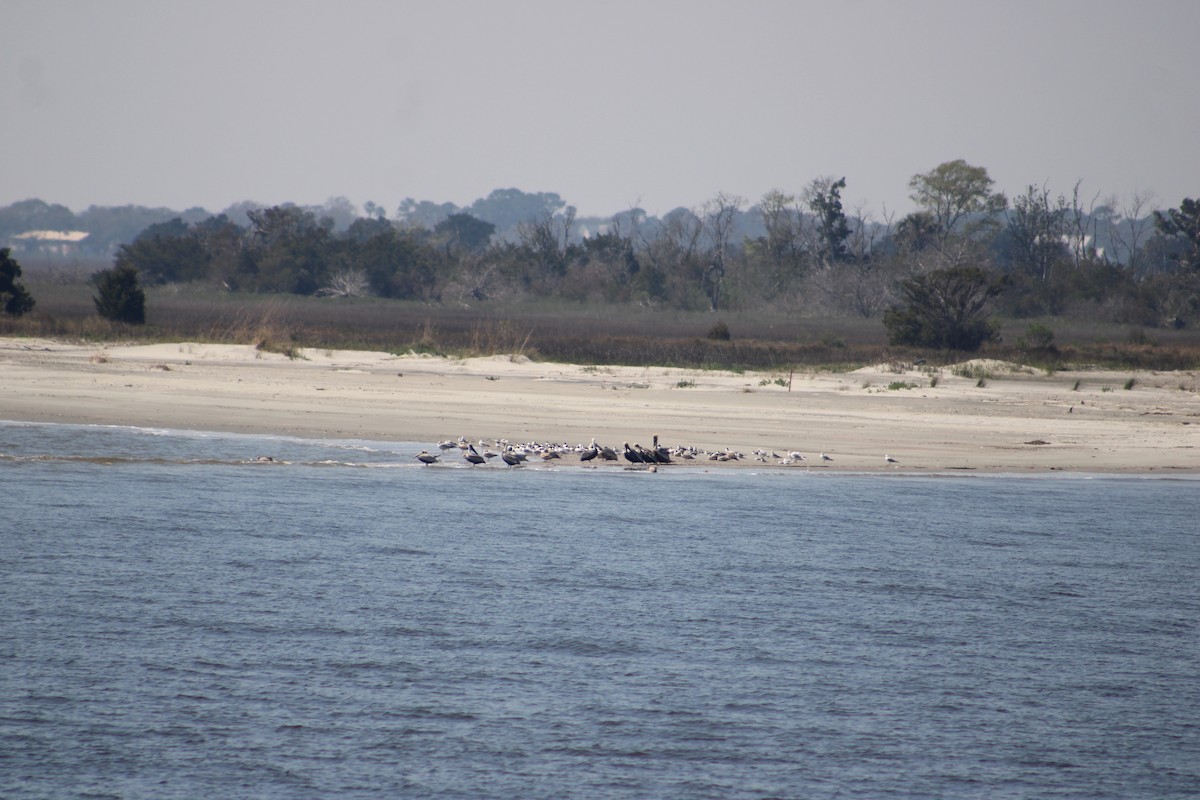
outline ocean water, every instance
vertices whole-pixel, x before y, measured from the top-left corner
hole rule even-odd
[[[1138,477],[849,475],[799,469],[713,470],[668,467],[653,475],[616,469],[421,467],[411,455],[431,443],[328,442],[113,428],[0,423],[0,798],[21,798],[1197,798],[1200,785],[1200,480]]]

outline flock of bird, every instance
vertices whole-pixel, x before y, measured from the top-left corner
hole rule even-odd
[[[599,462],[619,462],[623,459],[634,468],[646,468],[653,471],[661,464],[702,461],[730,462],[751,461],[782,466],[798,464],[807,461],[807,457],[799,451],[789,451],[785,454],[759,449],[748,455],[732,450],[703,450],[688,446],[665,447],[659,444],[658,435],[653,435],[651,448],[625,442],[619,450],[598,444],[594,436],[588,445],[547,444],[535,442],[515,444],[503,439],[495,440],[489,444],[481,440],[476,444],[462,436],[456,441],[447,440],[438,443],[439,454],[423,450],[413,457],[425,465],[435,464],[450,451],[456,451],[470,465],[481,465],[496,459],[511,467],[520,467],[532,455],[546,463],[567,456],[576,456],[580,463]],[[833,462],[833,457],[821,451],[816,458],[823,462]],[[898,464],[898,460],[890,455],[884,455],[885,464]]]

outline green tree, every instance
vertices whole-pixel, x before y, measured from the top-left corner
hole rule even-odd
[[[32,310],[36,303],[24,286],[16,281],[23,274],[19,263],[10,256],[11,250],[7,248],[0,248],[0,302],[2,302],[4,312],[13,316],[20,316]]]
[[[845,178],[835,181],[830,177],[815,179],[805,192],[806,203],[817,219],[817,255],[825,265],[846,260],[847,256],[846,242],[851,233],[843,208],[840,194],[847,184]]]
[[[1179,262],[1185,270],[1200,270],[1200,200],[1185,198],[1178,209],[1168,209],[1165,213],[1155,210],[1154,215],[1156,229],[1163,235],[1172,238],[1182,246]]]
[[[1004,194],[992,192],[993,181],[985,168],[969,165],[965,160],[959,159],[940,164],[928,173],[914,175],[909,183],[912,200],[932,215],[937,226],[939,247],[943,247],[958,225],[967,215],[980,214],[989,214],[1001,211],[1008,205]]]
[[[365,272],[372,291],[380,296],[401,299],[433,299],[440,259],[437,252],[421,242],[417,233],[411,230],[399,230],[389,225],[384,229],[362,242],[350,244],[346,262]]]
[[[311,211],[288,205],[247,212],[252,226],[248,245],[243,249],[238,282],[258,291],[278,291],[311,295],[327,282],[333,254],[332,220],[319,220]]]
[[[434,227],[433,231],[436,239],[445,244],[450,252],[459,252],[480,253],[485,250],[497,226],[466,213],[456,213],[450,215]]]
[[[567,204],[557,193],[527,193],[515,188],[495,189],[485,198],[477,199],[466,211],[476,218],[494,224],[498,232],[503,235],[509,234],[520,224],[535,220],[557,217],[566,212]]]
[[[143,324],[145,320],[145,295],[139,284],[137,271],[128,265],[111,267],[96,274],[98,294],[93,298],[98,314],[110,320],[132,324]]]
[[[933,271],[913,277],[902,284],[900,291],[905,304],[885,311],[883,321],[889,335],[889,343],[966,351],[976,351],[983,343],[998,340],[998,330],[985,313],[988,302],[1001,291],[1003,284],[978,267],[955,267]]]
[[[174,282],[183,282],[201,280],[207,277],[209,256],[202,242],[179,217],[166,222],[149,225],[133,242],[118,247],[114,265],[131,267],[150,285]]]
[[[931,213],[925,211],[917,211],[909,214],[900,220],[897,226],[895,236],[895,245],[906,253],[919,253],[935,246],[938,241],[938,224]]]

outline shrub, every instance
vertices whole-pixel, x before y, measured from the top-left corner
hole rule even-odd
[[[18,262],[10,256],[11,248],[0,248],[0,305],[5,313],[14,316],[20,316],[32,310],[35,304],[34,300],[27,290],[16,279],[22,275],[22,270]]]
[[[894,307],[885,312],[883,322],[888,331],[889,343],[895,345],[909,345],[966,351],[975,351],[984,343],[998,340],[998,330],[984,312],[988,302],[1000,292],[1003,283],[991,279],[985,271],[976,267],[957,267],[932,271],[907,280],[901,286],[901,294],[908,305]]]
[[[1049,327],[1039,323],[1031,323],[1024,334],[1017,341],[1018,348],[1025,350],[1040,350],[1047,351],[1053,349],[1054,332]]]
[[[138,272],[130,266],[115,267],[97,273],[96,278],[98,293],[93,299],[98,313],[105,318],[115,321],[138,325],[145,323],[145,295],[138,282]]]
[[[727,341],[731,339],[731,335],[728,328],[724,322],[719,321],[708,331],[707,338],[715,340]]]

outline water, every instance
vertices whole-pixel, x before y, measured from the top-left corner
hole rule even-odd
[[[1130,477],[856,476],[802,471],[665,469],[655,475],[573,468],[425,468],[411,458],[421,445],[294,440],[107,428],[0,423],[0,473],[5,525],[0,552],[0,796],[7,798],[650,798],[1194,798],[1200,796],[1200,541],[1200,481]],[[262,453],[291,463],[252,463]]]

